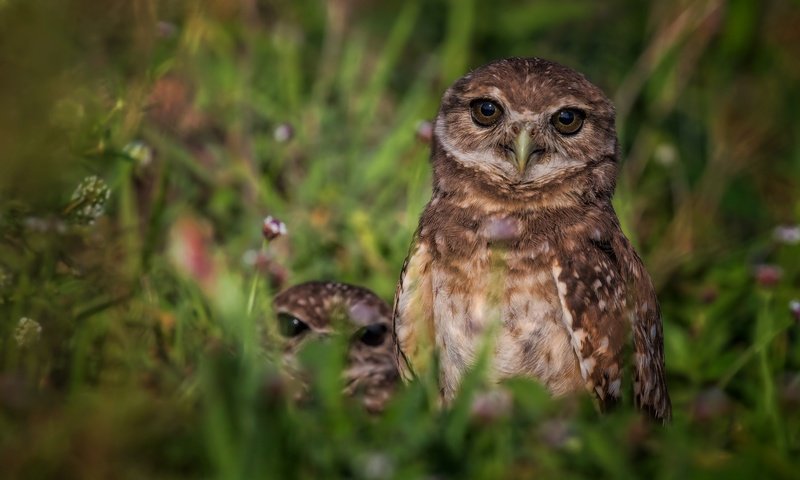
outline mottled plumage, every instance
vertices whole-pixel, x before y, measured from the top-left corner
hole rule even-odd
[[[422,215],[397,288],[393,318],[399,368],[406,379],[428,366],[432,352],[438,353],[440,385],[445,402],[453,397],[463,374],[475,361],[487,332],[492,332],[491,376],[496,380],[525,375],[540,380],[555,396],[586,389],[595,395],[603,411],[620,399],[623,346],[633,331],[634,403],[658,419],[667,420],[672,412],[664,376],[662,327],[655,291],[638,255],[623,234],[611,203],[617,173],[618,153],[613,106],[602,91],[573,70],[546,60],[512,58],[491,63],[466,75],[445,92],[435,124],[432,150],[433,194]]]
[[[391,337],[390,307],[372,292],[364,288],[337,282],[307,282],[287,289],[276,296],[273,305],[281,333],[285,338],[285,350],[287,359],[291,360],[299,347],[310,336],[323,336],[335,333],[342,333],[350,336],[345,375],[345,394],[359,397],[368,411],[380,411],[391,396],[399,379],[394,358]]]

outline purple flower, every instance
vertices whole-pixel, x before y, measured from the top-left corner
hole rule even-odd
[[[788,245],[796,245],[800,243],[800,225],[781,225],[776,227],[773,233],[773,238],[780,243]]]
[[[265,239],[269,241],[279,236],[286,235],[287,231],[286,225],[281,221],[271,216],[267,216],[263,221],[263,225],[262,232]]]

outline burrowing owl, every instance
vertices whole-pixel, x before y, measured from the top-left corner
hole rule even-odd
[[[390,331],[390,307],[372,292],[364,288],[337,282],[309,282],[294,286],[277,295],[272,304],[276,314],[281,335],[285,338],[285,352],[290,358],[308,336],[323,336],[339,333],[350,336],[345,375],[345,394],[359,397],[369,411],[380,411],[390,397],[399,378],[395,363]]]
[[[596,396],[603,411],[620,399],[622,348],[631,329],[633,334],[633,379],[636,405],[657,419],[667,421],[672,411],[665,381],[661,317],[654,289],[641,261],[623,233],[611,203],[619,160],[614,108],[604,93],[580,74],[564,66],[538,58],[512,58],[491,63],[464,76],[445,92],[435,124],[432,150],[433,194],[423,213],[396,291],[393,319],[399,366],[405,379],[426,366],[434,349],[438,353],[440,386],[445,402],[453,397],[464,372],[474,363],[485,338],[491,338],[490,375],[496,380],[513,376],[528,376],[539,380],[556,396],[586,388]]]

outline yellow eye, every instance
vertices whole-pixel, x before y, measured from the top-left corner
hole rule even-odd
[[[498,104],[490,100],[480,99],[472,102],[470,106],[473,120],[479,125],[486,127],[493,125],[502,117],[502,110]]]
[[[576,109],[567,108],[557,111],[551,118],[551,122],[558,132],[565,135],[571,135],[577,133],[581,128],[583,124],[585,116],[585,113]]]

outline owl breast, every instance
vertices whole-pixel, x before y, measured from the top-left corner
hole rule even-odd
[[[437,347],[440,354],[441,387],[446,401],[453,397],[462,377],[485,351],[488,356],[490,378],[495,381],[515,376],[534,377],[544,384],[556,396],[584,388],[579,365],[563,322],[561,304],[553,274],[553,255],[550,250],[550,240],[544,236],[523,236],[518,233],[531,230],[512,217],[490,218],[480,221],[476,229],[467,227],[462,232],[452,225],[434,234],[435,249],[441,251],[432,267],[433,305]],[[471,241],[457,243],[461,246],[457,251],[448,239],[450,235],[463,236]]]

